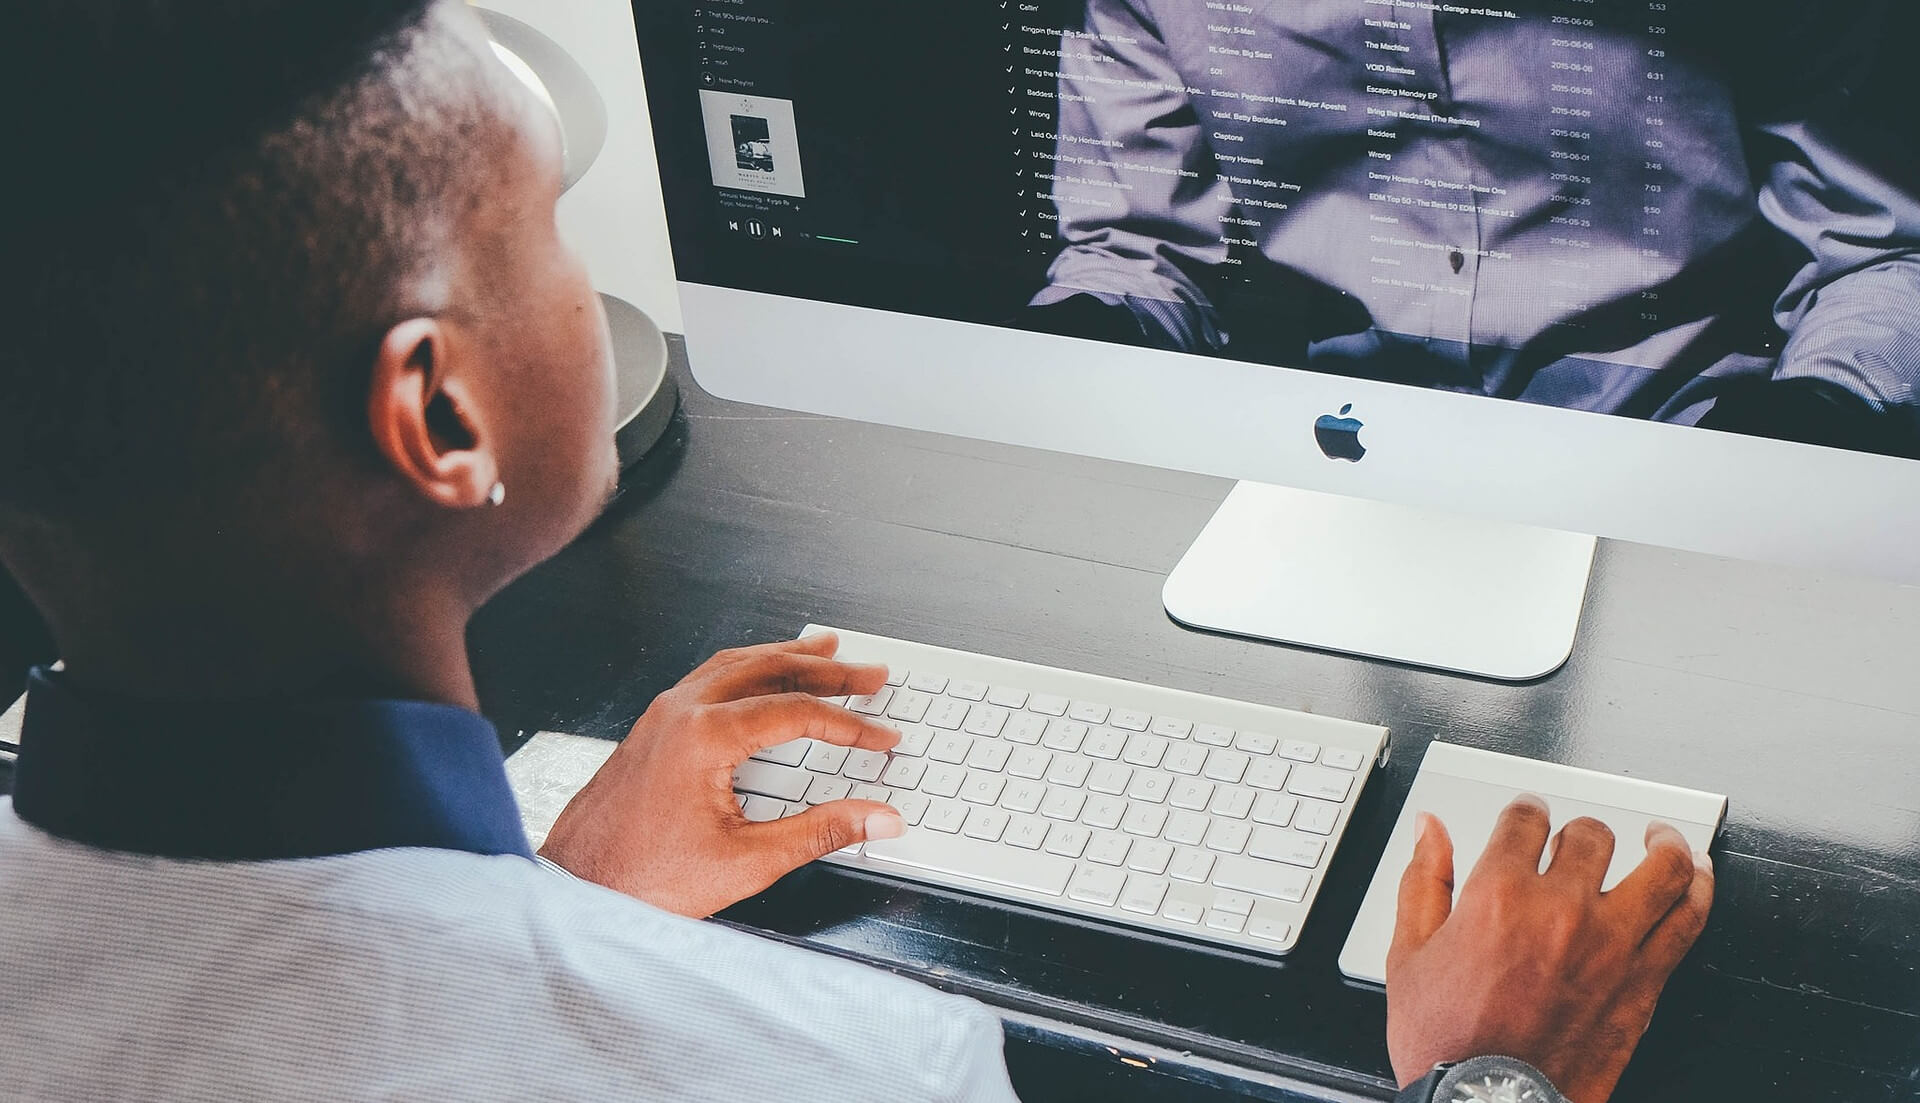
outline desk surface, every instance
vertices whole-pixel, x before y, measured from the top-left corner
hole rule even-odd
[[[1618,1100],[1909,1100],[1920,1098],[1920,739],[1920,589],[1800,573],[1634,546],[1603,543],[1578,649],[1568,668],[1536,684],[1509,686],[1186,631],[1169,622],[1158,601],[1162,580],[1229,488],[1218,480],[722,403],[686,381],[684,413],[601,525],[485,609],[470,635],[484,702],[504,731],[558,729],[616,739],[655,695],[716,649],[788,636],[813,621],[1385,724],[1393,730],[1393,758],[1365,795],[1297,951],[1282,965],[1067,923],[1038,913],[814,867],[801,871],[724,918],[923,977],[1007,1008],[1022,1033],[1077,1048],[1092,1087],[1124,1068],[1097,1068],[1107,1046],[1255,1070],[1261,1098],[1297,1098],[1271,1086],[1283,1079],[1324,1087],[1328,1097],[1388,1097],[1383,995],[1343,981],[1334,960],[1426,745],[1437,738],[1730,794],[1714,919],[1676,978]]]

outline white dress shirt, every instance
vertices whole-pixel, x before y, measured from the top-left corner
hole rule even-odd
[[[489,726],[469,713],[381,703],[393,728],[370,738],[407,749],[336,773],[324,762],[282,775],[274,800],[237,800],[232,841],[193,826],[192,803],[222,799],[194,777],[223,769],[247,771],[273,790],[276,751],[223,767],[169,740],[179,776],[155,779],[163,758],[127,749],[136,766],[102,754],[111,736],[42,671],[32,687],[14,799],[0,799],[0,1099],[89,1101],[124,1099],[675,1100],[1011,1101],[998,1020],[983,1006],[880,972],[669,914],[536,865],[520,837]],[[452,834],[448,843],[330,850],[330,840],[422,827],[416,815],[393,826],[356,789],[360,775],[411,773]],[[364,701],[324,722],[276,713],[252,734],[260,747],[313,746],[304,736],[346,716],[370,716]],[[228,843],[251,853],[280,850],[310,855],[226,860],[185,855]],[[156,845],[89,846],[75,837],[135,837],[144,820]],[[474,823],[490,815],[512,831],[492,854]]]

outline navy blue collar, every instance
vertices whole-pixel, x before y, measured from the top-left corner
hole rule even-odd
[[[207,704],[150,704],[83,692],[61,674],[41,669],[31,673],[13,793],[14,810],[25,820],[56,836],[115,851],[184,858],[248,860],[312,857],[394,847],[426,847],[486,854],[531,855],[505,771],[496,731],[486,719],[460,708],[405,701],[272,701]]]

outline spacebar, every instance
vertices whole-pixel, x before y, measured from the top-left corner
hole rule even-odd
[[[920,829],[911,829],[902,838],[868,842],[864,855],[872,861],[955,875],[983,882],[1060,896],[1075,870],[1075,862],[1067,859]]]

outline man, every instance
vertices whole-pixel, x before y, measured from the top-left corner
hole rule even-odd
[[[658,700],[553,828],[543,855],[578,877],[541,868],[527,850],[491,727],[479,718],[462,633],[476,607],[588,525],[613,486],[612,389],[604,319],[580,265],[556,236],[560,141],[549,117],[491,58],[477,23],[458,0],[35,1],[17,15],[4,77],[15,143],[46,170],[10,174],[0,378],[0,556],[51,624],[66,666],[33,673],[13,800],[0,810],[0,1013],[8,1037],[0,1094],[22,1098],[540,1098],[1008,1100],[998,1024],[984,1007],[696,921],[831,849],[905,829],[886,805],[842,800],[775,823],[747,824],[728,790],[733,767],[756,749],[802,736],[883,751],[898,736],[819,698],[878,689],[885,671],[833,662],[831,638],[722,653]],[[1651,858],[1620,890],[1597,892],[1612,840],[1595,824],[1569,826],[1544,877],[1545,815],[1520,803],[1450,916],[1452,863],[1443,831],[1430,824],[1407,882],[1388,1027],[1396,1068],[1410,1082],[1435,1064],[1498,1049],[1531,1061],[1582,1103],[1604,1100],[1708,907],[1712,879],[1670,830],[1650,835]]]
[[[1906,120],[1868,91],[1890,7],[1881,0],[1576,4],[1535,0],[1486,7],[1389,0],[1227,6],[1171,0],[1088,0],[1061,45],[1058,163],[1051,185],[1063,246],[1038,297],[1037,327],[1687,425],[1699,424],[1853,448],[1920,455],[1920,156]]]

